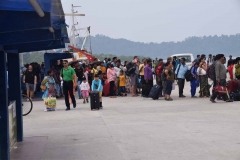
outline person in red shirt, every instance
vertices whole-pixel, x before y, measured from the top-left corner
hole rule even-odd
[[[231,60],[227,63],[229,63],[228,70],[230,77],[231,80],[233,80],[233,71],[234,65],[233,60]]]

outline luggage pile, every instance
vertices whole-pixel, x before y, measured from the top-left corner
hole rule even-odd
[[[231,80],[227,82],[227,89],[229,93],[230,99],[234,101],[240,101],[240,84],[238,80]]]

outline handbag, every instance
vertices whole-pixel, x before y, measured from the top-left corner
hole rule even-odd
[[[42,85],[40,86],[41,90],[45,91],[47,89],[45,85]]]
[[[212,91],[215,93],[218,93],[219,95],[223,95],[228,93],[228,91],[226,87],[222,86],[219,84],[218,85],[214,87]]]

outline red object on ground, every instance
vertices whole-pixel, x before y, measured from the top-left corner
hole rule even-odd
[[[110,83],[108,83],[104,85],[103,88],[103,95],[107,97],[108,95],[109,97],[110,91]]]
[[[227,87],[229,94],[233,92],[237,92],[239,84],[239,81],[237,80],[231,80],[227,82]]]

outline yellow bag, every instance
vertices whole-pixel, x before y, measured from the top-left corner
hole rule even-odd
[[[42,85],[40,86],[41,90],[45,91],[47,89],[45,85]]]
[[[46,98],[44,99],[46,107],[49,108],[56,108],[56,98],[54,97],[48,97],[50,98]]]

